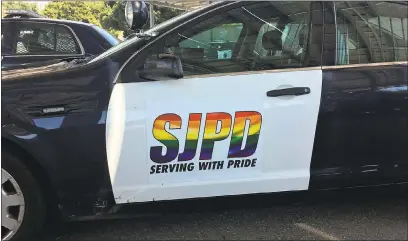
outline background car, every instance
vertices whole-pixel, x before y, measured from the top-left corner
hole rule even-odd
[[[99,54],[121,42],[118,39],[105,30],[93,24],[75,21],[50,19],[32,12],[23,10],[9,10],[6,17],[2,18],[2,69],[12,66],[31,63],[39,61],[44,61],[61,59],[80,58]]]

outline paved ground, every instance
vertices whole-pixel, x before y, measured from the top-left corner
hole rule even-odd
[[[279,239],[312,240],[339,240],[343,239],[354,240],[408,240],[407,228],[408,224],[407,195],[384,192],[341,191],[324,194],[306,196],[297,194],[283,195],[270,195],[181,202],[169,205],[143,206],[138,210],[157,209],[156,214],[151,216],[116,220],[108,220],[90,221],[66,224],[56,239],[60,241],[67,240],[126,240],[147,239],[152,240],[173,239],[213,239],[222,240],[241,239],[264,240]]]

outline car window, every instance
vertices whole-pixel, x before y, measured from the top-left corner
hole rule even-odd
[[[109,58],[109,56],[116,54],[116,53],[121,51],[131,45],[132,45],[141,40],[141,39],[137,37],[132,37],[134,38],[127,39],[121,42],[115,46],[100,54],[88,62],[90,63],[95,62],[105,58]],[[145,31],[146,34],[153,33],[170,25],[178,21],[183,18],[187,18],[194,15],[199,11],[201,11],[201,7],[192,11],[188,11],[161,23]]]
[[[243,5],[208,18],[191,26],[181,28],[167,38],[165,42],[156,45],[150,53],[145,62],[151,62],[151,59],[157,59],[157,54],[167,51],[179,57],[183,68],[184,76],[208,74],[228,73],[258,70],[267,70],[289,68],[298,68],[307,66],[304,61],[306,51],[302,49],[307,47],[307,38],[309,30],[308,26],[310,2],[279,2],[269,1]],[[132,63],[128,66],[143,64],[143,61],[138,63]],[[139,69],[134,66],[128,69],[135,70]]]
[[[407,5],[388,2],[335,2],[336,11],[337,51],[336,63],[339,65],[350,64],[371,63],[401,61],[408,61],[408,9]]]
[[[189,49],[202,50],[204,54],[203,58],[208,60],[217,59],[231,59],[233,50],[236,46],[237,42],[242,31],[243,25],[242,23],[233,23],[231,24],[222,24],[213,28],[204,31],[191,37],[181,36],[185,38],[185,40],[182,40],[179,44],[180,49],[185,50]]]
[[[283,50],[292,55],[300,57],[299,61],[303,61],[304,53],[303,49],[306,39],[307,35],[305,33],[309,32],[307,22],[308,14],[303,12],[302,17],[304,18],[292,23],[285,24],[280,27],[278,23],[280,19],[275,19],[264,24],[261,29],[257,38],[255,50],[260,57],[265,57],[270,56],[271,52],[263,47],[262,41],[264,34],[270,31],[275,30],[281,31],[282,35],[280,40],[282,43],[282,50]],[[291,60],[291,56],[287,56],[289,61]],[[282,53],[276,53],[276,55],[283,54]]]
[[[92,26],[100,35],[104,37],[106,41],[108,41],[111,46],[112,47],[118,45],[120,42],[121,41],[107,31],[97,26],[93,25]]]
[[[36,23],[20,23],[13,53],[19,55],[36,55],[59,54],[80,54],[81,52],[79,46],[71,32],[68,28],[60,25]]]
[[[207,45],[200,50],[183,47],[184,39],[179,45],[179,54],[186,70],[185,75],[205,74],[202,71],[217,73],[239,72],[244,71],[278,69],[284,68],[303,67],[303,62],[302,43],[297,40],[299,36],[307,36],[304,31],[308,31],[307,26],[307,22],[309,14],[309,3],[279,2],[261,2],[234,9],[223,13],[216,17],[211,18],[184,32],[178,34],[184,38],[193,38],[200,36],[207,40]],[[193,31],[198,29],[199,33],[189,37]],[[208,29],[208,26],[215,26]],[[204,30],[200,32],[200,27]]]

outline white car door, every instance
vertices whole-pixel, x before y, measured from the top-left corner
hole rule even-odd
[[[309,183],[311,157],[315,130],[320,103],[322,72],[320,67],[314,67],[280,70],[279,66],[274,70],[267,70],[248,72],[243,71],[209,75],[192,75],[180,79],[127,83],[118,83],[114,86],[107,115],[107,149],[108,163],[114,195],[117,203],[141,202],[159,200],[164,200],[298,190],[307,190]],[[202,63],[217,67],[217,60],[225,64],[226,59],[207,61],[203,59]],[[249,6],[238,11],[251,11]],[[255,27],[244,31],[257,31]]]

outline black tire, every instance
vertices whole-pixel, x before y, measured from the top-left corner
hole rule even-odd
[[[21,225],[16,234],[12,238],[11,240],[31,240],[39,234],[39,232],[42,228],[44,224],[46,215],[46,207],[43,193],[38,182],[24,163],[14,156],[2,150],[2,168],[10,174],[15,180],[23,193],[25,205],[25,209]],[[2,238],[3,240],[3,233]]]

